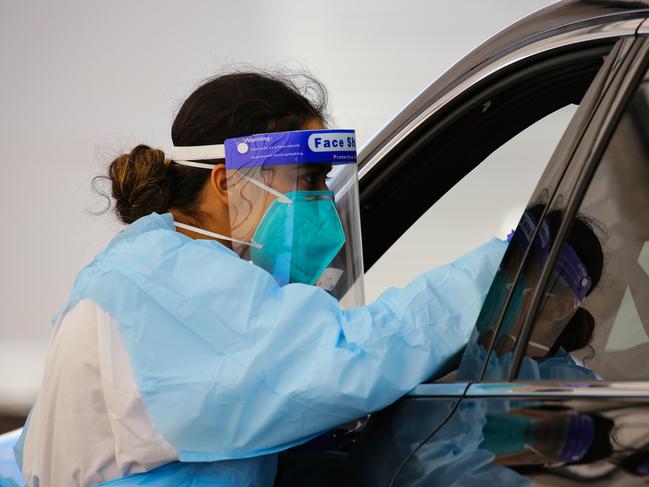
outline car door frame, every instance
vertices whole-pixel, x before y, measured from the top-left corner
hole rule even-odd
[[[637,36],[621,38],[611,52],[611,56],[593,81],[578,110],[559,143],[529,204],[535,204],[538,196],[543,192],[547,193],[547,201],[543,202],[544,208],[539,218],[543,221],[549,209],[559,207],[565,191],[561,192],[562,186],[568,186],[568,195],[572,194],[570,189],[575,189],[575,177],[582,169],[584,163],[578,156],[580,147],[592,148],[589,144],[594,142],[588,133],[601,127],[603,121],[597,119],[607,113],[624,77],[625,63],[633,59],[634,51],[639,46]],[[499,313],[494,330],[493,338],[487,349],[487,356],[491,356],[494,352],[495,339],[506,315],[513,295],[513,291],[533,255],[529,245],[514,275],[514,283],[509,292]],[[509,383],[515,378],[522,359],[531,330],[531,325],[525,322],[515,339],[517,344],[506,379]],[[541,277],[545,276],[546,281],[540,279],[532,285],[533,294],[539,301],[542,297],[544,288],[560,249],[557,243],[563,239],[568,229],[567,225],[563,230],[564,234],[559,234],[555,239],[555,254],[549,255],[554,259],[546,261]],[[530,307],[525,318],[529,322],[538,310]],[[489,360],[485,360],[479,379],[484,380]],[[538,238],[539,225],[532,232],[530,243]],[[563,222],[571,222],[572,214],[568,214]],[[555,174],[555,178],[548,178],[548,174]],[[531,305],[540,305],[535,299]]]
[[[593,83],[600,85],[589,90],[562,139],[569,143],[559,145],[549,164],[561,164],[562,174],[546,206],[542,218],[562,194],[559,189],[566,181],[576,177],[578,182],[569,193],[566,213],[534,292],[532,303],[518,337],[510,370],[506,382],[487,382],[443,384],[422,384],[407,394],[409,399],[434,399],[455,392],[462,395],[444,421],[421,442],[401,463],[390,482],[390,486],[396,482],[401,472],[422,445],[431,440],[449,421],[463,402],[490,398],[503,401],[520,400],[542,401],[584,399],[591,398],[621,400],[649,399],[649,383],[618,382],[605,384],[592,382],[577,383],[573,380],[563,383],[552,381],[537,382],[517,381],[516,377],[531,334],[535,316],[538,311],[553,268],[564,240],[606,146],[629,98],[632,94],[640,76],[644,74],[649,63],[649,36],[634,35],[618,40],[620,47],[608,65],[603,66]],[[501,325],[512,293],[510,292],[503,307],[497,328]],[[519,278],[528,256],[526,252],[517,272],[515,283]],[[489,354],[493,353],[493,341],[489,348]],[[488,360],[485,360],[482,373],[484,374]],[[536,239],[537,227],[531,240]]]
[[[542,177],[541,181],[548,178],[552,180],[550,187],[556,191],[577,149],[579,143],[592,120],[603,92],[610,86],[608,71],[614,67],[614,62],[610,62],[610,69],[603,65],[595,78],[600,77],[600,88],[592,93],[587,93],[561,140]],[[562,34],[559,39],[547,38],[524,48],[533,56],[542,53],[546,54],[558,49],[576,44],[586,46],[595,41],[616,38],[621,45],[625,39],[629,42],[634,42],[636,32],[644,20],[644,18],[614,22],[613,27],[600,26],[596,29],[592,27],[581,29],[571,37]],[[469,382],[455,383],[451,388],[449,384],[422,384],[414,388],[408,395],[412,397],[452,396],[461,397],[468,392]],[[480,85],[497,71],[492,66],[484,67],[484,72],[476,73],[472,87]],[[499,60],[497,64],[502,68],[512,66],[510,61]],[[508,296],[500,316],[501,321],[512,296]],[[438,116],[441,104],[437,110],[429,110],[429,119]],[[625,51],[616,53],[616,57],[625,56],[629,53]],[[525,56],[510,54],[520,61],[525,59]],[[421,125],[427,120],[419,119],[416,124]],[[373,162],[372,167],[377,168],[377,162]],[[407,133],[413,132],[410,125]],[[553,175],[548,175],[548,168]],[[518,270],[525,262],[525,257]],[[405,140],[405,135],[399,138]],[[487,350],[491,352],[491,345]],[[479,377],[483,375],[484,369]]]
[[[572,191],[568,192],[567,202],[565,206],[565,216],[558,230],[547,260],[532,298],[530,307],[524,321],[512,362],[508,380],[515,381],[533,328],[535,318],[540,309],[545,291],[550,280],[556,261],[576,215],[606,148],[622,115],[642,76],[644,76],[649,65],[649,36],[640,36],[634,41],[626,58],[621,61],[620,74],[612,80],[607,92],[599,105],[570,162],[564,181],[569,180]],[[563,195],[556,194],[553,203],[558,206],[557,199]],[[572,181],[577,181],[573,186]]]
[[[649,382],[627,381],[579,381],[575,380],[559,381],[518,381],[517,377],[534,324],[534,319],[538,312],[555,263],[576,214],[620,118],[641,77],[645,74],[649,65],[649,34],[648,30],[635,39],[625,59],[621,59],[618,75],[612,78],[570,161],[562,182],[574,178],[577,182],[569,193],[565,209],[566,214],[560,226],[535,290],[532,297],[532,301],[519,335],[507,381],[498,383],[476,383],[469,386],[465,394],[466,398],[485,398],[557,400],[597,398],[607,400],[649,400]],[[642,25],[649,24],[649,18]],[[553,202],[560,196],[556,194]]]
[[[609,38],[618,38],[617,42],[610,52],[613,56],[609,64],[605,62],[596,75],[596,79],[600,78],[601,87],[593,93],[589,89],[580,106],[563,137],[566,142],[558,147],[548,166],[553,165],[553,175],[549,176],[555,182],[554,189],[558,187],[579,145],[595,114],[603,92],[610,88],[609,75],[616,65],[615,60],[627,57],[628,49],[622,47],[635,41],[635,33],[643,19],[637,19],[634,23],[625,22],[626,27],[630,29],[620,36],[619,26],[611,31],[602,30],[600,39]],[[436,383],[422,384],[416,387],[406,395],[405,400],[422,400],[445,399],[454,403],[446,418],[424,438],[420,445],[427,441],[447,423],[457,409],[461,401],[469,392],[474,384],[467,382],[456,382],[454,383]],[[417,446],[404,458],[400,465],[395,471],[392,482],[396,480],[401,470],[418,450]],[[592,30],[589,37],[578,44],[586,45],[594,39]],[[483,393],[494,393],[486,388],[479,391]],[[547,45],[557,49],[556,43],[552,42]],[[617,45],[621,46],[618,51],[613,51]]]

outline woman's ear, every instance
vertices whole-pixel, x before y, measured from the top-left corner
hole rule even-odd
[[[547,319],[554,322],[558,322],[569,317],[576,307],[575,304],[575,300],[574,296],[562,296],[560,297],[551,297],[548,303],[549,307],[547,317]]]
[[[227,178],[225,164],[221,163],[216,165],[215,165],[211,172],[210,179],[210,183],[211,187],[218,199],[222,202],[226,204],[228,203],[228,193]]]

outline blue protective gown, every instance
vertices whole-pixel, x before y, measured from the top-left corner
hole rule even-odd
[[[334,427],[387,406],[435,372],[440,365],[465,344],[473,328],[482,303],[507,245],[496,238],[451,264],[428,271],[403,289],[389,289],[368,306],[344,310],[331,295],[319,288],[301,284],[278,285],[271,275],[214,240],[194,240],[175,231],[171,214],[150,214],[128,226],[78,275],[64,312],[82,299],[91,299],[117,319],[142,401],[154,425],[178,453],[179,461],[146,473],[111,481],[104,485],[272,485],[276,467],[275,453],[306,441]]]

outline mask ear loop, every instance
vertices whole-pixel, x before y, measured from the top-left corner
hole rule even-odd
[[[544,351],[547,353],[551,350],[550,348],[540,343],[529,340],[528,342],[528,346],[531,346]]]
[[[249,246],[260,249],[263,248],[263,245],[253,241],[249,242],[243,241],[229,237],[223,235],[186,224],[178,222],[173,222],[176,227],[185,229],[197,233],[214,238],[233,242]]]
[[[220,159],[225,157],[225,150],[222,144],[207,146],[195,146],[173,147],[171,157],[172,161],[177,164],[192,167],[212,170],[215,164],[195,162],[187,159],[211,159],[216,158]],[[233,242],[260,249],[264,246],[253,241],[249,242],[236,239],[205,230],[189,225],[177,222],[174,222],[176,227],[181,228],[214,238]],[[253,178],[251,178],[237,171],[240,176],[253,184],[275,196],[279,202],[286,204],[292,204],[292,200],[282,193]]]
[[[191,231],[206,236],[217,239],[224,240],[260,249],[264,246],[253,241],[249,242],[244,241],[223,235],[180,222],[174,222],[175,227]],[[181,165],[192,167],[212,170],[215,166],[214,164],[204,163],[182,160],[173,160],[174,163]],[[276,192],[271,188],[266,188],[272,192]],[[250,178],[246,178],[254,183],[256,182]],[[185,149],[192,149],[190,148],[182,148]]]
[[[529,340],[527,345],[548,352],[552,349],[540,343]],[[508,337],[515,343],[517,343],[517,337],[514,336],[508,333],[507,336]]]
[[[255,179],[241,173],[241,172],[237,171],[238,174],[249,182],[264,190],[268,192],[274,196],[282,203],[288,204],[292,204],[292,200],[282,193],[278,191]]]

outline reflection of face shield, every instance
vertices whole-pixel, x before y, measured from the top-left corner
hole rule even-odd
[[[571,411],[567,412],[538,409],[522,409],[515,413],[499,414],[487,414],[487,420],[483,430],[484,439],[479,447],[490,451],[499,458],[521,453],[528,450],[536,454],[536,458],[528,456],[516,458],[511,457],[504,464],[519,465],[553,462],[574,463],[583,459],[589,451],[596,438],[596,425],[591,415]]]
[[[532,335],[537,348],[549,351],[563,331],[566,325],[591,288],[591,279],[585,267],[573,249],[569,244],[564,244],[559,256],[545,294],[543,304],[539,313],[539,318]]]
[[[554,272],[558,277],[557,281],[558,285],[557,291],[561,291],[561,285],[564,291],[570,292],[576,299],[578,303],[581,303],[590,290],[592,285],[591,279],[585,266],[579,258],[573,248],[568,244],[564,244],[557,261]]]
[[[566,243],[561,249],[545,294],[543,304],[529,342],[529,346],[540,351],[541,355],[547,354],[563,330],[566,324],[577,308],[591,289],[591,279],[585,266],[571,246]],[[528,247],[534,229],[537,225],[535,219],[525,211],[517,230],[508,236],[509,242],[516,242],[524,248]],[[550,246],[553,238],[545,221],[541,224],[538,237],[534,242],[534,252],[537,257],[539,268],[543,267],[549,255]]]
[[[316,284],[340,299],[346,296],[344,305],[355,306],[363,303],[363,274],[355,138],[354,130],[302,130],[253,135],[226,140],[223,146],[174,147],[172,158],[176,163],[211,169],[225,157],[229,221],[224,227],[230,229],[230,235],[224,236],[202,231],[209,236],[232,241],[234,250],[272,274],[280,285],[292,283]],[[197,160],[209,160],[214,162],[192,162]]]

